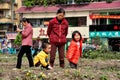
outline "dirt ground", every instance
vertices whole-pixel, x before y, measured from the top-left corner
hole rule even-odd
[[[0,54],[0,80],[120,80],[120,60],[109,60],[93,59],[80,59],[79,63],[78,68],[77,70],[69,68],[69,65],[67,60],[65,58],[66,63],[66,67],[63,69],[59,67],[59,62],[57,56],[56,58],[54,68],[53,70],[46,70],[39,67],[35,68],[29,68],[28,66],[28,62],[25,56],[23,58],[22,65],[22,69],[18,70],[13,70],[11,69],[15,68],[17,57],[17,55],[6,55]]]

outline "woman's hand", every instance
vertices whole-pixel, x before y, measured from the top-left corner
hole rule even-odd
[[[17,27],[17,30],[15,31],[20,32],[23,31]]]

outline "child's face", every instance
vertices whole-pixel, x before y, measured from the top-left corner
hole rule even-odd
[[[78,41],[80,40],[80,36],[77,32],[74,37],[75,40]]]
[[[44,49],[45,51],[45,52],[49,53],[51,50],[51,45],[46,45],[48,46]]]

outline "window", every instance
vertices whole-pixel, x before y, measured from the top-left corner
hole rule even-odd
[[[109,24],[120,24],[120,19],[109,19]]]
[[[47,27],[47,24],[46,23],[49,22],[49,20],[51,20],[51,18],[44,18],[44,19],[29,19],[29,20],[32,23],[33,27]],[[45,23],[45,24],[44,24]]]
[[[73,27],[78,26],[78,18],[74,17],[69,17],[71,18],[66,18],[68,21],[70,27]]]
[[[120,24],[120,19],[109,19],[109,24]],[[120,12],[109,12],[109,15],[120,15]]]
[[[87,21],[87,17],[79,17],[78,20],[78,26],[86,26],[87,24],[86,25]]]
[[[0,17],[1,19],[4,15],[4,12],[2,11],[0,11]]]
[[[74,0],[68,0],[67,4],[74,4],[75,3]]]
[[[65,18],[68,20],[69,24],[69,26],[73,27],[80,26],[86,26],[87,21],[87,17],[68,17],[70,18]]]

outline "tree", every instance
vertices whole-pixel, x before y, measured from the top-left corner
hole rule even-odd
[[[24,2],[25,6],[30,7],[37,5],[42,5],[46,6],[50,5],[61,4],[67,3],[67,0],[24,0]]]
[[[59,4],[65,4],[69,1],[67,0],[24,0],[24,2],[25,6],[30,7],[38,5],[42,6],[41,5],[45,6]],[[101,1],[112,2],[114,0],[75,0],[73,1],[77,4],[84,3],[88,2],[86,3],[93,2],[100,2]]]
[[[34,0],[25,0],[24,3],[24,5],[28,7],[32,7],[34,4]]]
[[[91,2],[91,0],[75,0],[75,3],[80,4],[80,3]]]
[[[20,33],[18,33],[15,40],[14,39],[14,44],[18,46],[20,46],[22,42],[22,37]]]
[[[9,2],[11,1],[9,0],[0,0],[0,3]]]
[[[111,3],[113,0],[106,0],[107,3]]]
[[[4,1],[5,0],[0,0],[0,3],[3,3]]]

